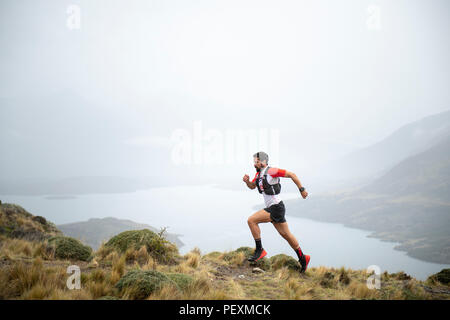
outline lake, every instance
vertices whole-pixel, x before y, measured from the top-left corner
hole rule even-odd
[[[203,254],[213,251],[233,250],[241,246],[254,247],[254,241],[247,224],[247,219],[254,211],[253,206],[264,207],[262,196],[257,191],[244,188],[240,191],[219,188],[213,185],[185,186],[156,188],[127,193],[103,194],[95,194],[59,197],[27,196],[16,196],[4,195],[0,196],[2,202],[19,204],[32,214],[43,216],[56,224],[84,221],[93,218],[113,217],[148,224],[157,228],[168,227],[167,232],[183,235],[179,238],[186,244],[180,248],[180,253],[184,254],[195,247],[199,248]],[[286,206],[286,218],[290,229],[299,242],[303,251],[311,256],[310,266],[347,267],[354,269],[365,269],[371,265],[378,265],[382,271],[395,272],[402,270],[419,279],[424,280],[430,275],[450,266],[442,264],[430,263],[407,256],[405,252],[392,249],[397,244],[367,237],[371,232],[346,227],[340,224],[319,222],[288,215],[290,207]],[[260,224],[263,247],[268,251],[268,257],[281,253],[296,257],[295,253],[286,241],[278,233],[271,223]],[[282,193],[282,199],[299,198],[299,194]]]

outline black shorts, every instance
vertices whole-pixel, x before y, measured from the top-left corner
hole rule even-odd
[[[270,213],[270,218],[273,220],[270,222],[286,222],[285,215],[285,207],[283,201],[281,201],[277,204],[274,204],[267,208],[264,208],[264,210]]]

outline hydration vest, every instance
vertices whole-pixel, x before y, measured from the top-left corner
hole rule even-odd
[[[263,193],[263,192],[268,195],[274,195],[279,194],[281,190],[281,186],[279,177],[276,178],[277,183],[273,184],[269,184],[267,180],[267,171],[271,167],[267,166],[264,171],[264,173],[261,177],[261,171],[259,174],[257,179],[256,180],[256,185],[259,192],[259,193]],[[262,179],[263,189],[262,191],[259,184],[260,179]]]

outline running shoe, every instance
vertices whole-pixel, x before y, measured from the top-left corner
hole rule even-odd
[[[300,272],[302,273],[306,271],[307,269],[307,267],[310,261],[310,256],[308,255],[302,255],[299,261],[301,266],[301,270]]]
[[[260,249],[255,249],[253,256],[252,255],[249,259],[248,257],[248,261],[255,262],[267,255],[267,252],[262,248]]]

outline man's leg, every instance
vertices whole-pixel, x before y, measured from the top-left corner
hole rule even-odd
[[[256,261],[262,258],[267,254],[263,248],[261,242],[260,233],[261,235],[260,229],[258,223],[271,222],[270,213],[264,210],[259,210],[248,218],[248,224],[255,241],[256,247],[254,254],[247,260],[252,261]]]
[[[287,222],[281,222],[277,223],[273,223],[274,226],[282,237],[286,240],[287,240],[290,246],[295,250],[299,249],[299,244],[297,240],[293,234],[289,230]]]
[[[290,231],[288,227],[287,222],[283,222],[281,223],[273,223],[274,226],[283,238],[287,240],[289,244],[294,250],[296,253],[302,268],[301,271],[302,272],[306,271],[308,265],[310,260],[310,256],[308,255],[304,255],[299,245],[297,240],[294,236]]]
[[[271,222],[270,213],[262,209],[256,212],[248,218],[248,224],[254,239],[259,239],[261,234],[260,229],[258,225],[260,223]]]

